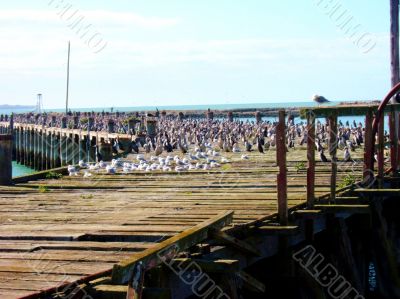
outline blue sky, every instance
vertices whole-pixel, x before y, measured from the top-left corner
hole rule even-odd
[[[324,7],[330,0],[250,0],[246,1],[210,0],[80,1],[74,0],[49,0],[27,1],[3,1],[0,5],[0,104],[35,104],[36,93],[42,93],[45,108],[63,108],[65,99],[66,52],[68,39],[72,44],[70,96],[70,107],[105,107],[157,105],[175,105],[301,101],[310,100],[313,94],[321,94],[332,100],[366,100],[383,98],[390,86],[389,37],[389,1],[334,0],[340,6],[336,15],[328,16],[329,8]],[[343,12],[344,19],[350,18],[354,28],[358,24],[355,36],[340,27],[339,12]],[[90,25],[85,38],[76,33],[78,27],[70,28],[79,17],[83,17],[82,25]],[[374,47],[365,53],[368,47],[356,42],[362,36]],[[67,4],[70,8],[62,17],[60,11]],[[92,45],[88,45],[89,36],[93,36]]]

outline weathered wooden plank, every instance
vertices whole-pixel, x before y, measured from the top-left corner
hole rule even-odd
[[[145,269],[151,266],[154,266],[162,262],[160,258],[157,254],[171,246],[177,246],[173,249],[179,248],[179,250],[184,250],[208,238],[208,232],[210,228],[221,228],[232,222],[233,212],[229,211],[200,224],[169,239],[164,241],[150,249],[141,252],[131,259],[123,261],[114,266],[112,274],[112,281],[117,284],[127,284],[132,276],[132,272],[137,263],[142,262]]]

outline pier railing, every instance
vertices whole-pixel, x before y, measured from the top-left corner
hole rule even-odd
[[[301,109],[300,117],[307,121],[307,208],[312,209],[316,201],[315,190],[316,162],[315,160],[316,148],[315,144],[316,138],[315,132],[316,128],[316,121],[321,118],[325,119],[329,129],[328,145],[331,161],[329,202],[335,203],[337,188],[338,167],[340,162],[337,157],[338,143],[338,118],[342,117],[357,116],[364,116],[365,121],[363,137],[364,141],[363,146],[364,155],[362,181],[357,183],[357,187],[362,188],[370,188],[377,184],[381,187],[384,183],[385,175],[391,174],[394,176],[398,175],[400,150],[399,145],[400,134],[399,129],[400,104],[390,104],[387,103],[383,105],[354,105],[332,106],[313,108],[307,108]],[[286,160],[287,144],[285,110],[279,112],[279,123],[276,130],[277,138],[277,160],[279,171],[277,179],[278,216],[281,225],[287,225],[288,220],[287,195],[287,177]],[[388,143],[386,138],[384,130],[386,116],[389,116],[389,125],[390,131]],[[387,156],[390,157],[390,168],[385,169],[385,149],[389,152]],[[386,97],[390,99],[400,88],[400,84]],[[376,158],[377,171],[374,166]]]
[[[364,161],[362,179],[358,186],[365,188],[372,187],[376,181],[382,187],[386,174],[397,175],[399,167],[399,157],[400,153],[399,140],[399,118],[400,104],[388,104],[389,100],[400,90],[400,83],[385,98],[381,105],[351,105],[329,106],[301,109],[300,114],[301,118],[307,121],[307,207],[311,209],[315,203],[316,150],[315,146],[316,136],[316,120],[325,119],[329,129],[328,136],[328,148],[330,159],[330,189],[329,196],[331,204],[335,202],[337,191],[338,167],[341,163],[337,157],[338,141],[338,118],[352,116],[363,116],[365,120],[363,139]],[[14,138],[13,155],[17,162],[38,170],[47,170],[71,164],[77,164],[79,160],[95,162],[96,158],[95,147],[105,155],[111,155],[111,145],[117,139],[125,139],[129,143],[134,136],[125,134],[117,134],[110,132],[97,132],[74,129],[59,128],[17,123],[13,124],[12,117],[9,121],[0,123],[0,133],[12,132]],[[287,166],[286,154],[287,148],[287,114],[285,110],[280,110],[276,133],[276,154],[278,170],[277,181],[278,214],[281,224],[287,225],[288,221]],[[384,132],[386,116],[389,116],[389,142],[386,142]],[[390,167],[385,170],[385,149],[389,150]],[[377,169],[375,170],[375,158],[377,162]]]

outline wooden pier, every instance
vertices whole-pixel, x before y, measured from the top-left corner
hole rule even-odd
[[[397,164],[386,165],[383,159],[384,137],[377,140],[378,157],[377,170],[369,152],[375,145],[372,123],[368,122],[379,109],[375,106],[305,109],[301,112],[311,132],[315,131],[315,118],[328,117],[331,132],[329,153],[334,159],[328,163],[316,162],[313,133],[309,134],[308,147],[286,151],[285,124],[285,113],[281,111],[277,135],[277,150],[273,149],[264,154],[251,152],[248,160],[241,160],[239,155],[230,153],[225,156],[232,162],[217,170],[178,173],[164,172],[98,175],[89,178],[65,176],[59,179],[45,179],[47,171],[28,177],[16,178],[13,186],[0,187],[0,298],[89,298],[192,298],[191,285],[186,283],[169,268],[174,262],[181,269],[194,264],[201,266],[195,271],[209,274],[218,285],[209,289],[218,298],[238,298],[238,286],[243,285],[253,294],[264,293],[269,286],[249,273],[252,266],[274,256],[279,256],[283,267],[294,264],[289,252],[301,243],[313,241],[317,233],[340,227],[341,236],[347,236],[344,220],[355,215],[370,215],[375,193],[381,198],[399,192],[395,187],[383,195],[372,181],[376,177],[382,187],[386,181],[396,185],[398,165],[398,142],[393,139],[388,143]],[[112,140],[117,135],[89,133],[78,131],[36,127],[14,124],[14,135],[17,161],[45,170],[77,162],[84,151],[88,136]],[[338,163],[336,135],[337,117],[346,115],[366,115],[366,145],[352,153],[353,162]],[[364,184],[342,186],[344,180],[350,173],[357,182]],[[386,114],[398,113],[398,105],[386,107]],[[74,157],[67,156],[69,145],[78,148]],[[41,146],[48,137],[55,148]],[[359,283],[359,291],[365,290],[365,285]],[[56,172],[65,172],[65,168],[58,168]],[[385,173],[392,175],[392,180],[386,178]],[[347,266],[355,261],[347,260]],[[349,246],[346,238],[344,245]]]

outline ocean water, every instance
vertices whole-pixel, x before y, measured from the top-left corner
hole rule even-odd
[[[317,104],[311,101],[306,102],[285,102],[263,103],[230,104],[197,105],[176,105],[154,106],[143,106],[121,107],[100,107],[84,108],[71,107],[70,110],[73,111],[89,112],[94,111],[94,112],[109,111],[113,108],[113,111],[125,112],[132,111],[134,112],[139,111],[155,111],[156,109],[160,110],[206,110],[209,108],[213,110],[243,109],[248,108],[252,109],[261,108],[283,108],[306,107],[315,107]],[[32,111],[32,109],[0,109],[0,114],[23,113]],[[59,109],[45,109],[45,111],[50,112],[63,112],[65,111],[64,107]],[[340,102],[330,102],[330,105],[334,105]]]
[[[29,168],[19,164],[17,162],[13,161],[12,164],[12,177],[22,176],[24,175],[28,175],[34,173],[35,171]]]

